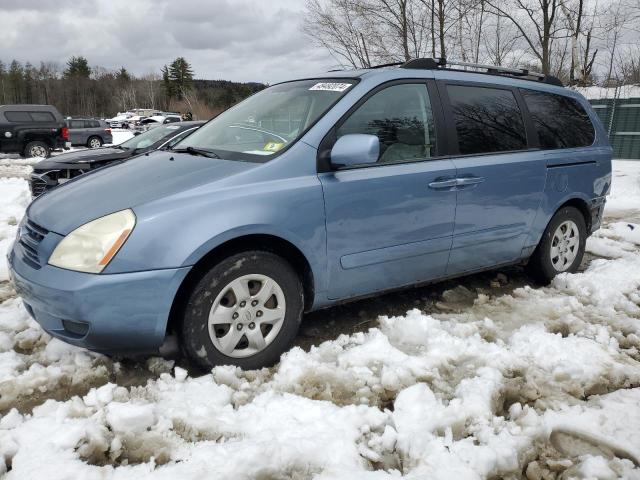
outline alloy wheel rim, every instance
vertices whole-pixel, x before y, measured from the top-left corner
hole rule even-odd
[[[559,225],[554,234],[551,243],[550,256],[552,264],[555,270],[559,272],[563,272],[569,269],[575,260],[578,254],[580,240],[578,227],[575,222],[568,220]]]
[[[100,141],[97,139],[92,139],[90,142],[90,147],[93,148],[98,148],[100,145]]]
[[[228,283],[221,291],[213,302],[208,319],[208,327],[209,335],[214,347],[224,355],[235,358],[242,358],[254,355],[262,351],[275,340],[283,325],[286,311],[286,304],[283,290],[275,280],[263,274],[252,274],[242,276]]]
[[[45,148],[39,145],[38,145],[31,147],[30,153],[32,157],[46,157],[46,152]]]

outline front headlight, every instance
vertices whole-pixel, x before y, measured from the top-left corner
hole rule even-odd
[[[90,273],[101,273],[125,242],[135,226],[136,220],[134,213],[129,208],[97,219],[85,224],[68,234],[57,246],[49,258],[49,264],[58,267],[71,270]]]

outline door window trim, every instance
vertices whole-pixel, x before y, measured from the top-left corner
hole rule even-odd
[[[317,173],[321,173],[368,168],[373,168],[423,162],[444,159],[446,151],[442,149],[446,144],[447,138],[444,120],[444,113],[434,79],[426,78],[412,78],[408,79],[396,79],[379,84],[365,94],[347,110],[325,135],[319,145],[316,160]],[[381,91],[397,85],[411,85],[414,84],[425,85],[433,116],[436,143],[435,148],[436,155],[422,159],[409,159],[390,162],[366,164],[333,168],[330,162],[330,153],[332,148],[337,140],[336,132],[366,101]]]
[[[523,98],[519,91],[519,87],[495,84],[484,82],[449,80],[436,80],[436,84],[440,97],[445,119],[446,130],[451,133],[448,135],[447,152],[447,158],[457,158],[478,157],[490,155],[501,155],[528,152],[535,150],[539,150],[539,144],[536,131]],[[510,91],[513,95],[520,111],[526,138],[526,145],[524,149],[492,152],[484,152],[464,154],[460,153],[458,137],[453,109],[447,89],[448,85],[482,88],[486,88]]]

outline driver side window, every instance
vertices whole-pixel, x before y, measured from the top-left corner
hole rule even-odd
[[[364,102],[337,130],[337,138],[349,134],[368,134],[377,136],[380,142],[380,154],[377,163],[388,163],[427,159],[435,156],[435,148],[436,144],[434,119],[426,85],[422,84],[402,84],[389,87],[376,93]]]

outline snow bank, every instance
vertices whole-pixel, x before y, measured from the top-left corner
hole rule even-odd
[[[17,227],[31,198],[27,182],[23,179],[11,178],[0,178],[0,278],[0,282],[8,280],[8,273],[6,259],[6,255],[9,247],[15,238],[17,231]]]
[[[611,217],[618,218],[622,216],[635,219],[637,223],[640,223],[640,161],[616,160],[613,163],[613,170],[612,189],[605,208],[605,213],[607,217]]]
[[[640,85],[624,85],[619,88],[617,93],[615,87],[601,87],[597,86],[581,87],[577,87],[574,89],[578,91],[583,95],[590,100],[621,98],[640,98]]]
[[[117,145],[133,137],[133,133],[129,130],[117,129],[112,129],[112,145]]]

